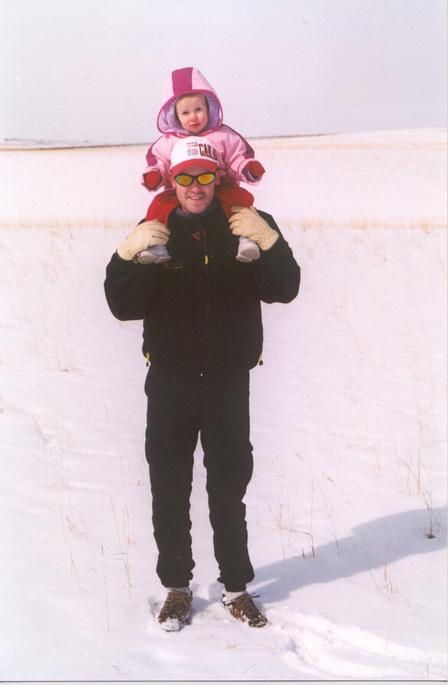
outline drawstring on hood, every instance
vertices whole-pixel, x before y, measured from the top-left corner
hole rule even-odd
[[[166,83],[163,91],[161,108],[157,117],[157,127],[164,134],[175,134],[177,135],[185,133],[176,116],[175,107],[176,100],[183,96],[191,94],[202,94],[206,97],[208,104],[208,122],[201,135],[206,134],[207,132],[215,130],[222,125],[223,117],[222,107],[219,99],[216,93],[207,80],[198,69],[191,67],[187,67],[176,70],[174,70]]]

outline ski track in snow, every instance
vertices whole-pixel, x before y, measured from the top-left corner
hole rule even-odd
[[[290,621],[285,621],[285,606],[280,611],[274,607],[265,611],[270,623],[262,630],[254,630],[248,635],[246,626],[237,626],[241,643],[234,636],[230,643],[227,634],[229,626],[236,625],[218,601],[211,602],[195,596],[192,615],[189,622],[191,627],[212,631],[218,643],[226,649],[246,648],[251,643],[273,658],[281,659],[302,677],[337,678],[348,679],[356,663],[356,679],[406,679],[411,671],[418,677],[444,678],[445,666],[443,658],[437,654],[431,654],[383,640],[373,633],[357,626],[339,625],[322,616],[311,616],[292,610]],[[157,624],[157,613],[164,601],[149,597],[152,617],[147,630],[165,634]],[[253,641],[249,642],[248,638],[253,636]]]

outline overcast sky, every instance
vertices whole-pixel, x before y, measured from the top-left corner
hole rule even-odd
[[[446,127],[446,0],[0,0],[0,139],[15,138],[122,143],[127,142],[148,142],[158,135],[154,124],[163,85],[171,70],[185,66],[197,66],[217,90],[224,108],[224,121],[247,137],[374,130],[389,128]]]

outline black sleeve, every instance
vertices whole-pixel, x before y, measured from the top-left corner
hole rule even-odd
[[[160,269],[154,265],[143,265],[122,259],[115,251],[106,269],[106,278],[104,284],[106,298],[112,314],[120,321],[141,319],[149,312],[158,292],[160,276]]]
[[[256,263],[257,267],[258,289],[260,299],[264,302],[269,303],[277,302],[289,304],[298,294],[300,282],[300,268],[295,259],[291,249],[281,233],[272,216],[259,210],[259,213],[280,236],[274,245],[267,251],[260,250],[260,258]]]

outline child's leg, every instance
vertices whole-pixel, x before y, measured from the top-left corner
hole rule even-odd
[[[146,220],[153,220],[155,219],[166,225],[168,224],[168,218],[170,213],[178,206],[178,202],[176,192],[170,189],[157,194],[153,199],[147,211]]]
[[[235,206],[251,207],[253,205],[254,199],[253,195],[243,188],[235,184],[225,183],[225,184],[216,186],[216,198],[220,203],[227,217],[229,217],[234,213],[231,208]]]
[[[232,206],[252,207],[254,200],[253,195],[246,190],[234,184],[224,184],[216,187],[216,198],[220,203],[227,217],[230,217],[233,212]],[[236,258],[238,261],[245,262],[253,261],[259,258],[260,252],[257,244],[248,238],[240,237],[238,251]]]
[[[146,220],[157,220],[167,225],[169,215],[178,204],[176,194],[174,190],[166,190],[156,195],[152,201],[147,211]],[[157,245],[148,248],[140,253],[137,258],[138,262],[146,264],[151,263],[159,263],[171,260],[171,258],[165,245]]]

